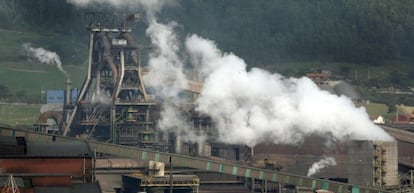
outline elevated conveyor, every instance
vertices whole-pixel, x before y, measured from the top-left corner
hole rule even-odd
[[[385,191],[378,189],[331,181],[308,177],[290,174],[263,169],[245,166],[224,162],[210,160],[197,157],[184,156],[182,155],[151,151],[144,149],[119,145],[86,140],[81,140],[87,142],[91,148],[96,150],[96,152],[115,155],[121,157],[129,158],[137,160],[147,161],[151,160],[168,163],[171,155],[173,165],[192,168],[213,172],[243,177],[270,181],[273,182],[281,182],[287,184],[310,187],[315,190],[321,189],[331,191],[337,193],[385,193]],[[80,140],[75,138],[51,135],[29,131],[2,127],[0,125],[0,135],[5,136],[24,136],[28,141],[35,142],[44,142],[61,141]]]
[[[406,131],[402,129],[399,129],[384,125],[381,125],[381,126],[386,132],[399,141],[407,142],[408,143],[414,144],[414,133],[409,131]]]

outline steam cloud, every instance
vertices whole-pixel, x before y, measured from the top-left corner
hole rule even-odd
[[[96,92],[92,94],[91,98],[91,102],[92,104],[96,104],[111,105],[112,104],[112,100],[110,96],[106,93],[99,90],[97,91]]]
[[[67,0],[67,2],[75,5],[81,7],[85,7],[92,6],[100,4],[104,4],[111,5],[117,8],[136,8],[140,9],[145,10],[145,11],[147,15],[147,19],[154,19],[156,13],[159,12],[164,5],[170,5],[175,3],[175,1],[173,0]]]
[[[158,126],[161,130],[169,132],[174,132],[179,135],[190,141],[203,141],[207,138],[198,134],[192,129],[179,109],[178,101],[180,101],[178,94],[188,83],[184,71],[184,65],[178,53],[179,51],[179,42],[173,29],[178,25],[174,22],[171,22],[165,25],[157,22],[156,19],[152,19],[146,32],[154,46],[154,51],[150,54],[150,58],[148,63],[149,73],[144,78],[145,82],[157,91],[157,95],[162,98],[162,108],[161,117],[158,121]]]
[[[209,115],[217,125],[220,140],[229,143],[242,143],[252,146],[263,141],[269,141],[280,144],[295,144],[301,142],[305,136],[315,133],[323,135],[327,134],[337,139],[343,140],[348,138],[352,139],[393,140],[387,133],[377,126],[372,124],[364,108],[356,108],[350,99],[344,96],[337,96],[321,90],[309,78],[286,78],[276,73],[272,74],[266,71],[256,68],[247,71],[245,61],[231,53],[223,53],[216,47],[212,41],[204,39],[196,35],[192,35],[186,39],[186,47],[193,61],[201,67],[202,74],[205,78],[202,92],[197,101],[197,111]]]
[[[325,157],[323,158],[317,162],[313,163],[311,167],[309,168],[307,176],[311,176],[317,173],[322,169],[328,166],[335,166],[337,164],[334,158],[332,157]]]
[[[70,79],[69,74],[63,69],[61,60],[60,59],[59,55],[55,52],[50,51],[43,48],[35,48],[29,43],[25,43],[22,45],[22,49],[24,53],[28,56],[36,59],[40,62],[44,64],[55,65],[57,66],[58,70],[62,72],[66,77],[66,78]]]
[[[344,96],[337,96],[321,90],[309,78],[286,78],[279,74],[268,72],[258,68],[247,70],[245,61],[232,53],[224,53],[218,49],[214,42],[195,35],[188,36],[184,43],[185,50],[181,49],[183,46],[175,34],[177,23],[173,22],[163,24],[157,21],[155,14],[166,2],[160,1],[131,0],[125,1],[108,0],[104,1],[92,0],[69,0],[69,2],[85,6],[91,3],[105,2],[118,6],[134,3],[145,8],[149,26],[146,32],[150,38],[155,48],[149,59],[149,72],[145,79],[146,84],[156,89],[158,95],[163,101],[162,119],[158,122],[161,129],[183,134],[191,139],[198,136],[186,125],[186,120],[181,114],[176,103],[180,89],[187,84],[183,62],[190,62],[194,68],[200,71],[204,83],[202,92],[196,102],[196,111],[209,116],[214,122],[218,131],[218,141],[235,144],[244,144],[252,146],[264,141],[268,141],[280,144],[296,144],[301,142],[305,136],[315,133],[328,136],[340,140],[352,139],[389,141],[394,139],[380,128],[371,122],[364,108],[356,108],[350,99]],[[204,137],[198,135],[199,140]]]

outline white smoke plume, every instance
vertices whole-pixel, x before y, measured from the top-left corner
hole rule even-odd
[[[94,3],[108,3],[118,7],[128,5],[135,4],[145,9],[149,27],[146,32],[151,39],[154,48],[149,60],[149,73],[144,78],[146,84],[155,89],[163,101],[163,110],[159,125],[162,129],[182,133],[194,133],[185,125],[186,121],[181,115],[176,103],[180,89],[187,84],[181,55],[186,51],[194,67],[201,72],[204,82],[203,89],[196,103],[198,112],[211,117],[217,128],[219,141],[235,144],[245,144],[251,146],[264,141],[268,141],[280,144],[296,144],[302,142],[304,137],[311,134],[327,135],[339,140],[353,139],[370,140],[394,140],[385,131],[371,123],[364,108],[356,108],[350,99],[344,96],[337,96],[321,90],[309,78],[286,78],[276,73],[272,73],[256,68],[248,70],[244,60],[231,53],[224,53],[218,49],[214,42],[195,35],[188,36],[185,42],[186,50],[180,50],[182,44],[178,39],[174,30],[178,23],[172,22],[164,24],[157,21],[155,15],[167,1],[157,0],[127,0],[123,1],[111,0],[69,0],[67,1],[84,7]]]
[[[154,21],[150,25],[146,32],[154,46],[153,51],[150,55],[149,62],[148,61],[149,73],[144,77],[146,83],[153,87],[157,89],[158,94],[165,98],[169,98],[174,99],[179,91],[187,85],[187,81],[185,76],[183,72],[183,64],[178,54],[179,50],[177,37],[174,32],[174,27],[177,25],[173,22],[166,25]]]
[[[131,8],[135,8],[140,9],[145,11],[147,15],[147,19],[152,19],[154,18],[156,13],[157,13],[161,10],[163,6],[167,5],[171,5],[175,4],[175,0],[67,0],[67,2],[75,5],[81,7],[88,7],[96,5],[109,5],[113,6],[117,8],[126,8],[130,9]]]
[[[161,113],[161,118],[158,122],[158,127],[164,131],[170,132],[174,132],[177,135],[182,137],[187,141],[196,142],[200,144],[206,140],[207,138],[208,137],[197,132],[191,128],[190,124],[187,123],[180,111],[178,107],[174,106],[174,104],[163,104],[163,109]]]
[[[66,78],[70,79],[69,75],[64,69],[62,65],[62,63],[58,54],[55,52],[50,51],[43,48],[37,48],[33,47],[30,43],[24,43],[22,46],[22,51],[28,56],[32,58],[36,59],[40,62],[44,64],[55,65],[57,66],[58,70],[62,72],[66,77]]]
[[[269,141],[279,144],[296,144],[302,142],[304,137],[315,133],[323,135],[327,134],[339,140],[352,139],[393,140],[387,133],[377,126],[372,124],[364,108],[356,108],[350,99],[344,96],[337,96],[321,90],[309,78],[286,78],[276,73],[272,74],[266,71],[256,68],[247,71],[245,61],[231,53],[223,53],[219,51],[212,41],[204,39],[196,35],[192,35],[186,39],[186,47],[195,64],[201,67],[201,72],[205,79],[202,92],[197,101],[197,111],[211,117],[217,126],[220,141],[235,144],[246,144],[251,146],[264,141]]]
[[[319,172],[320,172],[320,170],[327,167],[328,166],[333,166],[337,165],[336,160],[332,157],[325,157],[323,158],[317,162],[313,163],[311,167],[310,167],[308,171],[307,176],[311,176]]]
[[[109,93],[107,93],[103,92],[99,90],[95,92],[94,92],[91,97],[90,102],[93,104],[112,105],[112,101],[111,97]]]
[[[155,19],[150,21],[149,28],[145,31],[150,38],[153,45],[153,51],[150,55],[148,66],[149,73],[144,76],[145,83],[156,90],[156,95],[162,99],[162,108],[161,117],[158,121],[158,127],[162,130],[168,132],[173,132],[183,137],[189,141],[203,141],[206,137],[198,135],[195,131],[191,129],[190,125],[180,111],[178,102],[180,100],[178,95],[184,87],[188,84],[186,77],[183,71],[184,66],[180,57],[178,54],[179,50],[179,43],[176,35],[174,29],[177,25],[174,21],[167,24],[158,23]]]

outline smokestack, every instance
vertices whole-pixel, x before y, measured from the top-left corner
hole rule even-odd
[[[70,79],[68,78],[65,84],[66,85],[65,100],[65,104],[66,106],[70,106],[72,103],[72,83]]]

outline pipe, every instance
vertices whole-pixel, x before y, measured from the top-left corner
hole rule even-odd
[[[83,183],[86,183],[86,159],[87,158],[83,157],[83,173],[82,171],[83,179]]]
[[[94,33],[91,33],[90,36],[89,49],[88,66],[88,70],[87,77],[84,82],[82,86],[82,88],[79,94],[79,96],[77,100],[77,104],[82,100],[84,96],[90,85],[91,76],[92,66],[92,59],[94,40]],[[72,112],[69,117],[69,119],[64,128],[63,136],[66,136],[70,129],[70,127],[76,114],[78,106],[76,104]]]
[[[120,66],[121,70],[120,68],[119,80],[116,84],[115,88],[113,92],[114,92],[113,99],[115,102],[115,97],[119,95],[120,90],[122,81],[124,77],[124,75],[125,69],[124,71],[125,65],[125,59],[124,52],[122,49],[120,52]]]
[[[112,94],[112,101],[113,99],[113,102],[117,95],[118,85],[120,81],[117,67],[113,60],[113,58],[111,54],[111,44],[107,35],[105,32],[100,32],[99,34],[98,32],[98,37],[101,38],[103,44],[104,52],[104,59],[111,69],[112,73],[113,79],[114,88]]]
[[[147,95],[144,83],[142,79],[142,70],[140,58],[139,53],[137,51],[139,47],[138,45],[132,36],[128,33],[123,33],[122,32],[121,37],[126,39],[128,45],[134,48],[136,48],[131,51],[131,56],[133,63],[135,63],[138,67],[138,72],[141,89],[143,95],[145,99],[147,99]]]
[[[72,94],[71,89],[72,83],[70,79],[68,78],[66,82],[66,91],[65,95],[66,93],[65,97],[66,95],[65,100],[65,105],[69,106],[70,105],[72,104]]]
[[[101,38],[104,48],[104,58],[107,63],[111,69],[112,70],[114,83],[117,84],[118,78],[118,71],[116,66],[114,62],[110,51],[111,45],[109,40],[105,32],[100,32],[99,34],[98,32],[98,37]]]

